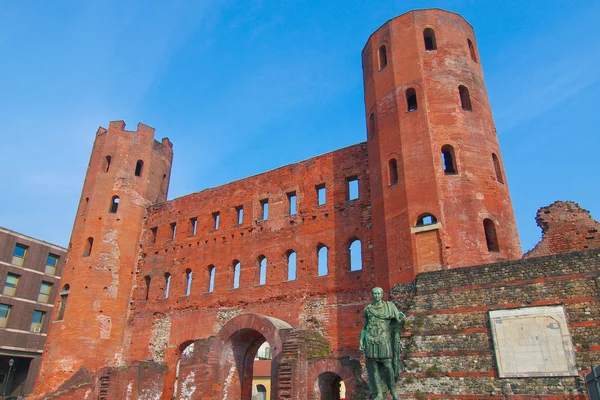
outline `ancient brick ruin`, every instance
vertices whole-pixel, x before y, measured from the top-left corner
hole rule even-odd
[[[325,386],[342,379],[349,399],[367,399],[364,367],[358,347],[363,312],[373,286],[382,286],[410,319],[403,336],[406,368],[397,390],[412,398],[523,398],[566,399],[584,398],[579,376],[522,379],[498,378],[487,319],[488,310],[553,304],[566,307],[580,372],[599,360],[598,250],[554,256],[576,250],[597,249],[599,241],[586,239],[598,225],[576,215],[571,220],[576,231],[563,247],[558,236],[547,237],[554,223],[573,213],[569,203],[554,204],[543,217],[544,239],[532,252],[536,258],[521,260],[522,252],[472,27],[460,15],[436,9],[410,12],[389,21],[371,35],[363,51],[367,142],[166,202],[173,152],[170,140],[154,141],[154,130],[142,124],[130,132],[120,120],[98,130],[82,192],[61,285],[69,285],[68,304],[59,320],[56,306],[36,388],[37,397],[69,399],[251,399],[252,361],[260,345],[267,340],[273,350],[271,399],[325,399]]]

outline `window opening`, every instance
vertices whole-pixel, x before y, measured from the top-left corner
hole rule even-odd
[[[437,219],[434,215],[430,214],[424,214],[418,218],[416,224],[417,227],[422,226],[432,225],[438,223]]]
[[[56,269],[58,264],[59,256],[49,253],[46,263],[45,268],[45,273],[48,274],[55,275],[56,273]]]
[[[12,264],[18,266],[22,267],[27,254],[28,248],[29,247],[18,243],[15,246],[13,253]]]
[[[263,256],[259,257],[259,285],[264,285],[266,284],[267,272],[267,258]]]
[[[428,51],[436,50],[437,49],[437,45],[434,30],[430,28],[426,28],[423,33],[424,38],[425,48]]]
[[[379,56],[379,70],[380,70],[384,69],[387,65],[387,50],[385,45],[381,45],[379,48],[378,54]]]
[[[287,262],[287,267],[288,271],[287,278],[288,281],[294,281],[296,278],[296,252],[292,251],[290,251],[289,253],[288,251]]]
[[[141,175],[144,163],[143,160],[138,160],[136,164],[135,172],[135,176],[140,177]]]
[[[471,57],[473,61],[477,63],[478,62],[477,59],[474,46],[472,41],[469,39],[467,39],[469,51]]]
[[[369,121],[368,132],[369,133],[371,138],[374,137],[375,133],[376,133],[375,122],[375,117],[374,113],[371,113],[369,117]]]
[[[149,297],[151,281],[151,277],[147,275],[144,279],[145,283],[145,295],[144,297],[145,301],[148,301]]]
[[[398,174],[397,163],[396,159],[390,159],[388,163],[389,175],[389,185],[397,184],[398,180]]]
[[[165,292],[164,297],[165,299],[169,298],[170,287],[171,279],[171,274],[169,273],[165,273],[164,277],[165,279]]]
[[[220,213],[218,212],[214,212],[212,213],[213,221],[213,228],[214,230],[218,230],[219,228],[220,217]]]
[[[417,111],[418,107],[417,101],[416,90],[417,89],[411,88],[410,88],[406,90],[407,111],[408,112],[410,112]]]
[[[87,257],[91,255],[93,244],[94,239],[91,237],[89,237],[86,242],[85,245],[84,250],[83,257]]]
[[[106,172],[108,172],[110,167],[111,162],[111,158],[112,159],[110,155],[109,155],[105,157],[104,170]]]
[[[191,269],[186,269],[186,294],[184,295],[189,296],[191,293],[192,277],[192,273]]]
[[[318,264],[318,276],[324,276],[328,275],[328,250],[327,246],[323,245],[321,245],[317,248]]]
[[[318,205],[322,205],[326,204],[326,188],[325,184],[321,184],[316,186],[318,201]]]
[[[503,184],[504,184],[503,175],[502,177],[502,172],[499,159],[495,153],[492,153],[492,156],[495,173],[497,181]]]
[[[14,296],[17,288],[20,276],[20,275],[15,274],[11,273],[8,273],[5,280],[5,286],[4,284],[3,294],[9,296]]]
[[[6,327],[10,312],[11,306],[12,305],[4,304],[0,304],[0,327],[4,328],[5,327]]]
[[[68,296],[70,292],[70,285],[66,283],[60,293],[60,298],[61,298],[59,307],[59,311],[58,320],[63,320],[67,304]]]
[[[195,235],[197,234],[197,217],[193,217],[195,218],[190,218],[190,235],[194,236]]]
[[[468,111],[472,111],[472,106],[469,91],[466,86],[462,85],[458,86],[461,103],[461,106],[464,110]]]
[[[354,239],[351,243],[349,249],[350,271],[355,271],[362,270],[362,247],[360,239]]]
[[[155,244],[156,243],[157,233],[157,227],[154,227],[150,229],[150,238],[151,244]]]
[[[214,292],[215,285],[216,269],[215,267],[211,265],[208,269],[209,275],[209,279],[208,292],[210,293]]]
[[[268,199],[264,199],[260,201],[261,211],[260,220],[268,220],[269,206]]]
[[[40,302],[44,303],[48,303],[49,302],[51,289],[53,285],[52,283],[44,281],[41,282],[41,283],[37,301]]]
[[[240,285],[240,283],[241,265],[239,261],[234,261],[233,272],[234,272],[233,281],[233,289],[238,289]]]
[[[443,167],[445,174],[456,174],[457,172],[454,149],[451,145],[444,145],[441,150],[442,155]]]
[[[176,236],[177,228],[177,226],[175,222],[174,222],[170,224],[171,232],[171,240],[175,240]]]
[[[484,219],[483,223],[487,247],[489,252],[499,252],[500,250],[496,230],[494,222],[490,219]]]
[[[289,215],[294,215],[296,214],[297,202],[296,192],[295,191],[287,194],[288,200],[288,211]]]
[[[359,198],[359,181],[357,177],[349,177],[351,178],[347,178],[347,180],[348,200],[354,200]]]
[[[113,196],[111,201],[111,205],[109,209],[109,213],[115,213],[117,212],[120,200],[119,196]]]
[[[236,207],[237,220],[237,224],[240,225],[243,223],[244,210],[243,206],[240,206]]]
[[[46,313],[42,311],[36,310],[34,310],[30,327],[30,331],[36,333],[40,333],[42,330],[43,323],[44,317]]]

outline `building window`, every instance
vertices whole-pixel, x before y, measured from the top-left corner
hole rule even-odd
[[[104,172],[108,172],[110,168],[111,162],[111,156],[109,155],[105,157],[104,168],[103,166]]]
[[[387,50],[385,45],[381,45],[379,48],[378,52],[379,64],[379,70],[380,70],[384,69],[387,65]]]
[[[176,236],[177,228],[177,224],[174,222],[170,224],[171,232],[171,240],[175,240]]]
[[[397,163],[396,159],[390,159],[388,163],[389,177],[389,185],[393,185],[397,183],[398,181],[398,174]]]
[[[60,293],[60,298],[61,298],[59,306],[59,313],[58,320],[63,320],[66,309],[67,304],[68,296],[70,292],[70,285],[66,283]]]
[[[350,200],[354,200],[359,198],[359,181],[357,177],[351,177],[347,178],[347,199]]]
[[[260,213],[260,220],[268,220],[269,206],[268,199],[264,199],[260,201],[260,208],[261,206]]]
[[[461,105],[462,109],[468,111],[472,111],[472,106],[469,91],[467,87],[461,84],[458,88],[461,102]]]
[[[211,266],[208,267],[209,277],[208,292],[210,293],[214,292],[215,287],[216,269],[215,267],[211,265]]]
[[[362,247],[360,239],[355,239],[350,242],[349,251],[350,271],[355,271],[362,270]]]
[[[11,273],[8,273],[6,277],[5,284],[3,291],[3,294],[9,296],[14,296],[17,288],[20,276],[20,275],[15,274]]]
[[[437,48],[435,34],[434,30],[430,28],[426,28],[423,33],[424,38],[424,42],[426,51],[430,51],[438,49]]]
[[[445,174],[456,174],[457,172],[454,149],[451,145],[444,145],[441,150],[442,155],[443,167]]]
[[[368,132],[371,138],[376,134],[375,116],[373,112],[369,115],[369,119]]]
[[[164,297],[165,299],[169,298],[170,288],[171,279],[171,275],[170,273],[166,273],[164,274],[165,284],[165,288]]]
[[[143,160],[138,160],[136,164],[135,172],[135,176],[140,177],[142,173],[144,163]]]
[[[238,289],[240,284],[241,265],[239,261],[235,260],[233,264],[233,289]]]
[[[236,212],[237,220],[237,224],[240,225],[243,223],[244,214],[244,210],[243,206],[239,206],[235,208]]]
[[[288,211],[289,215],[295,215],[297,211],[297,199],[296,192],[289,192],[291,193],[287,193],[288,203]]]
[[[147,275],[144,279],[145,283],[145,293],[144,300],[147,301],[148,301],[149,297],[151,282],[151,277]]]
[[[191,269],[187,268],[185,272],[186,274],[186,294],[184,295],[189,296],[191,293],[192,277],[192,273]]]
[[[496,154],[492,153],[492,157],[495,174],[497,181],[503,184],[504,184],[504,180],[502,174],[502,172],[499,159]]]
[[[45,267],[45,273],[48,274],[55,275],[56,273],[56,269],[58,264],[59,256],[50,253],[48,256]]]
[[[18,243],[15,246],[13,254],[12,263],[14,265],[19,266],[23,266],[26,256],[28,248],[29,247]]]
[[[412,88],[410,88],[406,90],[406,92],[407,112],[410,112],[417,111],[418,107],[417,100],[416,89]]]
[[[7,322],[9,317],[11,306],[11,305],[4,304],[0,304],[0,327],[2,327],[3,328],[7,326]]]
[[[196,235],[197,233],[197,219],[195,216],[194,218],[190,218],[190,235]]]
[[[328,275],[328,250],[327,246],[321,244],[317,247],[318,267],[318,276],[324,276]]]
[[[213,223],[213,228],[214,230],[218,230],[219,228],[220,217],[220,213],[218,212],[214,212],[212,213]]]
[[[326,204],[326,187],[324,183],[323,184],[317,185],[316,188],[317,193],[318,205],[322,205]]]
[[[84,250],[83,257],[87,257],[91,254],[93,246],[93,241],[94,241],[92,237],[89,237],[86,242],[85,245]]]
[[[267,258],[261,255],[258,259],[259,265],[259,285],[264,285],[266,284],[267,272]]]
[[[157,233],[157,227],[152,227],[154,228],[150,228],[150,244],[154,244],[156,243]]]
[[[470,55],[473,61],[477,63],[478,62],[477,59],[475,49],[473,43],[470,39],[467,39],[468,46]]]
[[[484,219],[483,223],[486,241],[488,252],[499,252],[500,250],[496,230],[494,222],[490,219]]]
[[[120,200],[119,196],[113,196],[111,202],[110,208],[109,209],[109,213],[115,213],[117,212]]]
[[[53,284],[48,282],[42,281],[41,284],[37,300],[38,302],[47,303],[49,302],[51,289],[53,285]]]
[[[426,226],[435,224],[438,222],[436,217],[434,215],[430,214],[424,214],[417,218],[417,221],[415,225],[417,227]]]
[[[34,310],[30,328],[30,331],[36,333],[41,333],[42,331],[44,317],[46,313],[42,311],[36,310]]]
[[[287,280],[290,281],[294,281],[296,278],[296,254],[293,250],[289,250],[287,253]]]

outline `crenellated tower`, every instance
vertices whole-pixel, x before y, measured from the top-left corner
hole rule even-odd
[[[53,390],[84,366],[91,374],[104,366],[118,366],[122,361],[128,310],[132,293],[144,217],[148,206],[166,201],[173,153],[171,143],[166,137],[160,142],[154,140],[154,129],[139,123],[136,131],[126,131],[124,121],[110,122],[108,130],[100,127],[96,135],[68,250],[66,263],[61,282],[61,291],[54,309],[51,327],[45,347],[36,390],[40,394]]]
[[[519,258],[522,254],[508,188],[473,29],[460,15],[437,9],[411,11],[387,22],[371,35],[362,53],[373,215],[374,250],[377,279],[381,286],[410,281],[420,272],[468,266]]]

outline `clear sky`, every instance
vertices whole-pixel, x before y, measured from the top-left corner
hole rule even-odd
[[[0,65],[0,173],[3,190],[0,199],[0,225],[45,240],[67,246],[95,132],[111,120],[125,120],[131,130],[139,121],[156,128],[156,138],[170,137],[175,153],[169,199],[248,176],[366,140],[362,84],[361,51],[369,35],[388,19],[415,8],[438,7],[461,14],[474,26],[524,251],[532,248],[542,235],[534,220],[537,209],[558,200],[574,200],[600,218],[599,160],[600,132],[598,122],[600,99],[600,32],[597,28],[600,2],[595,0],[484,1],[274,0],[201,1],[115,0],[93,1],[14,1],[0,0],[0,45],[3,53]]]

